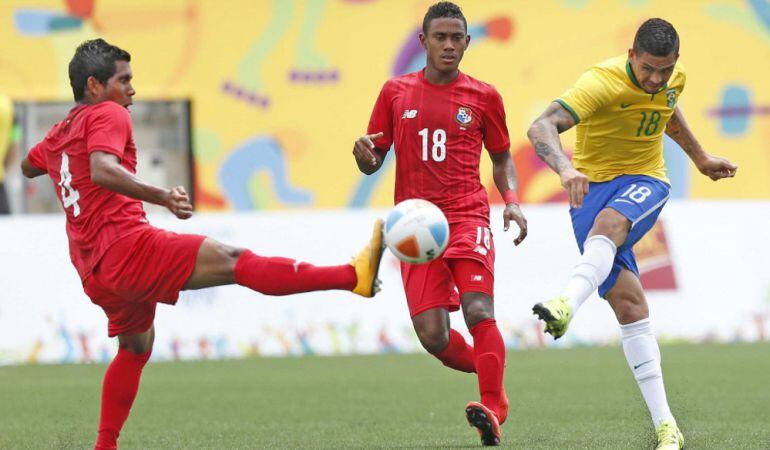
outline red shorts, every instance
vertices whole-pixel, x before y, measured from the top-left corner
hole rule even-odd
[[[402,278],[411,318],[432,308],[444,308],[453,312],[460,308],[460,296],[466,292],[480,292],[493,297],[495,251],[491,232],[487,226],[468,223],[450,224],[450,240],[447,248],[441,257],[427,263],[419,265],[401,263]]]
[[[113,337],[120,334],[132,334],[146,332],[153,323],[157,302],[175,304],[182,288],[192,274],[199,249],[206,237],[199,235],[179,234],[152,227],[129,235],[112,245],[94,268],[92,274],[83,281],[84,290],[93,303],[102,307],[108,318],[108,336]]]

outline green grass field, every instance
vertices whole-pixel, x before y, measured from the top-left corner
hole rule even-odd
[[[387,356],[265,359],[207,362],[152,363],[145,369],[141,389],[120,441],[122,449],[173,448],[472,448],[480,446],[476,433],[464,422],[464,403],[477,397],[474,376],[448,370],[427,355],[393,355]],[[511,414],[503,429],[503,447],[540,449],[642,449],[654,447],[653,430],[642,400],[619,348],[517,351],[508,354],[506,384],[511,402]],[[670,403],[690,449],[770,449],[770,344],[746,345],[677,345],[661,347]],[[102,365],[0,367],[0,449],[87,448],[94,442],[104,364]]]

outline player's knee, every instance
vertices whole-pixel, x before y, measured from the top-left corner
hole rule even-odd
[[[464,316],[467,327],[470,328],[484,320],[494,318],[494,312],[492,300],[490,297],[485,294],[477,293],[468,293],[463,295],[462,299],[463,311]]]
[[[591,230],[590,235],[602,235],[606,236],[612,240],[617,244],[624,241],[630,228],[630,221],[615,210],[607,209],[599,213],[595,220]]]
[[[619,292],[615,294],[615,298],[613,302],[613,308],[617,319],[620,324],[627,324],[636,322],[647,318],[649,314],[647,305],[643,297],[640,297],[636,292]]]
[[[416,329],[416,332],[421,344],[425,350],[434,355],[438,354],[446,348],[449,343],[449,330],[442,326],[427,326]]]
[[[219,243],[216,251],[218,263],[217,265],[220,267],[226,268],[230,270],[234,267],[237,261],[245,249],[234,247],[227,245]]]

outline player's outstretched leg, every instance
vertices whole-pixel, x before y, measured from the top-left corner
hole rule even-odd
[[[104,378],[101,403],[101,413],[95,450],[110,450],[117,449],[117,443],[120,432],[129,415],[133,403],[138,391],[141,374],[144,367],[150,357],[154,338],[154,326],[144,333],[118,336],[120,345],[117,355],[109,365]]]
[[[354,257],[350,263],[337,266],[318,266],[288,258],[260,256],[248,250],[237,249],[207,238],[203,241],[197,256],[193,272],[182,289],[198,289],[235,283],[267,295],[280,296],[322,290],[348,290],[365,297],[373,297],[379,290],[378,272],[381,258],[384,251],[382,233],[382,220],[378,219],[374,225],[371,236],[365,247]]]
[[[546,323],[545,331],[557,339],[565,334],[569,324],[581,306],[599,287],[610,275],[617,252],[617,245],[625,241],[630,225],[630,221],[616,210],[609,208],[605,208],[597,215],[589,232],[589,236],[583,244],[583,252],[573,270],[570,278],[562,294],[546,302],[536,304],[533,308],[533,313]],[[581,222],[573,216],[573,226]]]
[[[279,296],[314,291],[338,289],[351,291],[364,297],[373,297],[379,290],[378,272],[384,249],[382,235],[382,219],[375,222],[369,242],[348,264],[337,266],[317,266],[287,258],[259,256],[247,250],[240,255],[234,267],[235,282],[267,295]]]

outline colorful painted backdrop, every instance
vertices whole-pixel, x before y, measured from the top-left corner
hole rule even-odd
[[[423,14],[432,1],[416,0],[165,0],[7,0],[0,3],[0,88],[16,100],[71,100],[66,67],[77,44],[99,36],[132,52],[137,99],[188,98],[193,102],[193,132],[199,206],[203,209],[255,210],[294,207],[340,208],[389,205],[392,199],[393,161],[374,177],[360,176],[351,156],[352,141],[366,130],[369,114],[380,87],[387,78],[421,68],[425,59],[416,37]],[[665,0],[601,0],[491,1],[462,1],[473,41],[461,68],[470,74],[496,85],[505,99],[514,156],[518,166],[523,200],[535,203],[562,200],[557,179],[536,159],[525,137],[526,126],[590,64],[626,51],[637,27],[646,18],[659,15],[673,22],[682,36],[681,59],[688,71],[688,84],[680,105],[707,150],[729,157],[741,166],[737,179],[715,184],[695,172],[672,142],[666,142],[666,156],[676,198],[770,198],[770,61],[770,2],[766,0],[713,0],[672,2]],[[487,185],[492,185],[489,163],[481,173]],[[565,142],[571,145],[574,135],[566,134]]]

